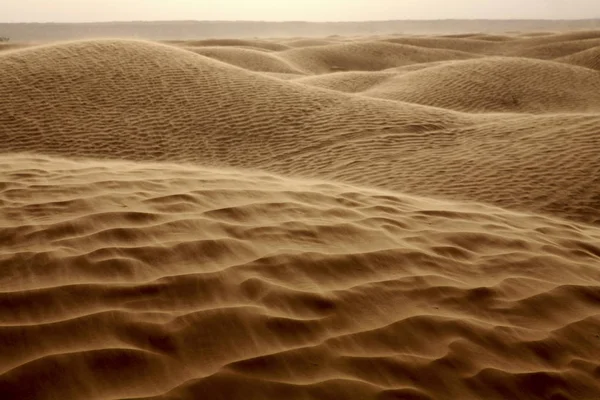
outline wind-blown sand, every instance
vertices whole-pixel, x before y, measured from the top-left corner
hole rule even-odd
[[[111,39],[14,46],[0,53],[0,399],[599,399],[600,384],[600,31],[524,35],[383,36],[364,38],[206,40],[157,42]]]

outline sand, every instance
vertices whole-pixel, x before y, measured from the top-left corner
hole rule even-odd
[[[595,399],[600,396],[600,271],[600,31],[579,32],[497,35],[400,36],[146,41],[126,39],[100,39],[42,44],[14,43],[0,51],[0,399]]]

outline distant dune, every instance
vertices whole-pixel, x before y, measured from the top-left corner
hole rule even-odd
[[[600,77],[596,71],[571,65],[546,61],[510,58],[493,58],[489,58],[442,64],[410,73],[405,73],[377,84],[362,92],[370,96],[469,112],[519,112],[542,113],[565,112],[589,112],[596,113],[600,111]]]
[[[573,54],[558,58],[558,61],[574,65],[576,65],[595,70],[600,72],[600,42],[599,45],[594,47],[589,48]]]
[[[15,42],[0,49],[0,399],[493,399],[598,399],[600,395],[600,60],[600,31],[530,33],[507,22],[503,29],[523,32],[485,34],[498,24],[471,34],[442,24],[443,37],[376,33],[360,37],[219,38],[184,40],[164,31],[160,41],[109,38],[51,43]],[[529,22],[530,31],[558,30],[558,25]],[[61,26],[47,28],[50,39]]]
[[[423,195],[481,201],[524,211],[542,212],[590,223],[599,223],[600,187],[596,182],[599,165],[600,142],[596,139],[600,113],[600,76],[597,70],[568,63],[572,59],[542,60],[444,50],[389,43],[383,41],[351,40],[346,43],[266,51],[268,41],[227,41],[231,45],[215,47],[215,41],[171,44],[126,40],[101,40],[60,43],[5,52],[0,56],[1,89],[5,95],[0,107],[0,145],[7,151],[151,161],[194,162],[202,165],[262,169],[281,174],[339,180],[354,184],[371,185]],[[528,47],[528,40],[543,41],[538,38],[488,42],[500,53]],[[554,35],[545,41],[557,43]]]

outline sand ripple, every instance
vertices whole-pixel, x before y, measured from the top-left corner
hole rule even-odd
[[[10,399],[204,398],[376,398],[380,399],[483,398],[591,398],[599,392],[600,360],[600,231],[596,228],[481,205],[444,202],[325,182],[293,180],[272,175],[164,164],[138,164],[119,162],[74,161],[25,156],[2,156],[2,249],[0,253],[0,343],[5,343],[0,364],[0,393]]]
[[[245,41],[194,41],[165,44],[126,40],[96,40],[38,46],[0,53],[0,89],[5,94],[0,106],[0,149],[5,152],[34,152],[46,154],[146,161],[192,162],[206,166],[260,169],[279,174],[333,180],[420,195],[485,202],[507,208],[559,216],[591,224],[600,223],[600,187],[598,181],[600,142],[596,137],[600,123],[600,73],[593,68],[595,46],[580,53],[568,48],[554,61],[507,57],[513,50],[539,46],[542,39],[553,44],[574,41],[572,37],[551,36],[501,41],[476,40],[485,44],[466,52],[472,38],[404,38],[343,42],[335,39],[334,44],[282,49]],[[448,42],[466,46],[459,55],[453,50],[433,49],[427,46],[451,47]],[[333,68],[353,71],[328,73]],[[412,44],[387,43],[390,39]]]
[[[396,35],[364,38],[175,40],[161,43],[133,40],[92,40],[41,45],[11,44],[0,48],[0,399],[435,399],[599,399],[600,387],[600,113],[599,31],[556,34],[409,36]]]

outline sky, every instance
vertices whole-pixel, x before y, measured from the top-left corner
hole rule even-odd
[[[155,20],[248,20],[271,21],[352,21],[406,19],[573,19],[600,18],[600,0],[2,0],[0,6],[0,22],[77,22]]]

